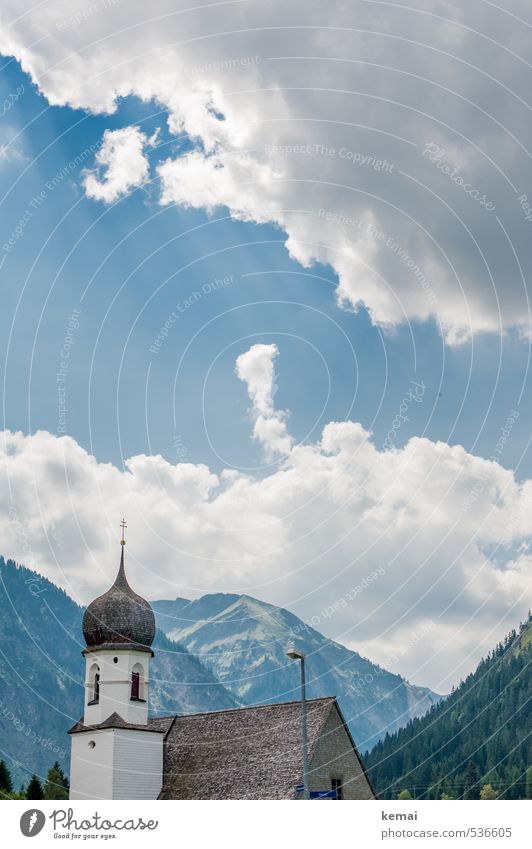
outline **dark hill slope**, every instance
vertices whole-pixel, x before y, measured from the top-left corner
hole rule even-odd
[[[438,798],[444,793],[454,798],[479,798],[480,787],[489,782],[500,797],[510,799],[532,797],[532,621],[530,617],[517,632],[511,632],[452,693],[446,700],[433,707],[425,717],[411,721],[407,726],[378,743],[366,757],[366,765],[381,797],[394,799],[401,790],[409,790],[413,797]]]

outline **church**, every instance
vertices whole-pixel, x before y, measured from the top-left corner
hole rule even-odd
[[[83,620],[85,671],[84,715],[70,730],[71,744],[70,799],[95,799],[302,799],[303,769],[301,703],[296,701],[186,715],[150,716],[148,706],[150,662],[155,631],[155,615],[149,603],[132,590],[126,577],[124,558],[125,541],[122,536],[120,565],[114,585],[87,607]],[[334,696],[307,700],[308,775],[311,798],[372,799],[376,796]]]

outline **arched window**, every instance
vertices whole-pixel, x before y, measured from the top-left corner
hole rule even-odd
[[[131,699],[140,699],[140,672],[132,672],[131,691]]]
[[[133,668],[131,676],[131,700],[140,700],[144,701],[144,693],[143,670],[142,666],[140,664],[136,664]]]
[[[99,703],[100,685],[100,673],[98,665],[94,664],[91,668],[89,675],[89,699],[88,704],[90,705]]]
[[[94,699],[97,703],[99,701],[100,687],[100,676],[99,672],[95,674],[94,685]]]

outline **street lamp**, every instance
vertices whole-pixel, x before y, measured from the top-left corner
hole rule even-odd
[[[297,649],[292,642],[286,649],[286,654],[290,659],[300,661],[301,679],[301,709],[302,731],[303,755],[303,777],[304,799],[310,799],[308,759],[308,746],[307,723],[305,673],[305,656],[303,652]]]

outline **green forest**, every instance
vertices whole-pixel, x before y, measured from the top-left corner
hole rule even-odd
[[[4,760],[0,760],[0,800],[18,799],[39,800],[65,800],[69,798],[69,783],[57,760],[49,769],[46,778],[43,782],[34,774],[30,777],[26,786],[21,786],[19,790],[15,789],[11,773]]]
[[[512,631],[445,700],[436,705],[422,718],[413,720],[403,729],[384,738],[365,757],[366,766],[379,796],[388,799],[515,799],[532,798],[532,684],[531,679],[532,641],[532,616],[516,631]]]

